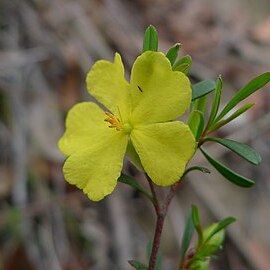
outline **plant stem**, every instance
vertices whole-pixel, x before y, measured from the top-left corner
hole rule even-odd
[[[156,215],[158,216],[160,212],[161,208],[160,207],[159,200],[158,202],[157,196],[154,185],[150,177],[146,174],[147,179],[150,187],[153,198],[153,205],[155,209]]]
[[[179,181],[175,183],[175,184],[171,186],[170,191],[165,200],[165,203],[164,203],[162,211],[166,217],[166,215],[168,210],[169,204],[170,206],[171,201],[175,195],[178,187],[180,184],[181,179],[180,181],[179,179]]]
[[[165,218],[167,214],[168,208],[173,198],[180,183],[180,181],[175,184],[171,186],[170,191],[166,198],[164,203],[161,208],[159,201],[158,201],[156,192],[152,181],[149,177],[150,176],[146,175],[153,197],[153,203],[157,217],[157,218],[154,237],[152,249],[149,261],[149,265],[148,269],[151,270],[155,270],[156,261],[161,239],[162,232],[164,225]]]
[[[161,236],[164,224],[165,216],[161,215],[160,214],[157,218],[155,232],[152,249],[151,254],[149,261],[149,270],[154,270],[155,268],[158,251],[160,244]]]

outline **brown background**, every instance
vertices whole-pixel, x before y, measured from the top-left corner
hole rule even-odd
[[[155,25],[159,32],[161,50],[165,51],[176,42],[184,44],[180,54],[190,54],[193,58],[191,77],[194,82],[204,79],[215,79],[221,73],[224,80],[223,104],[238,89],[259,73],[270,71],[270,2],[266,0],[181,0],[69,0],[0,0],[0,269],[37,269],[68,270],[93,269],[97,270],[118,269],[132,269],[126,264],[127,259],[145,259],[145,246],[152,237],[154,220],[153,209],[143,197],[121,183],[114,194],[98,204],[90,202],[81,192],[65,183],[61,171],[63,156],[58,152],[56,144],[63,131],[64,118],[67,111],[76,102],[89,99],[84,82],[85,74],[96,60],[102,58],[111,60],[115,51],[121,52],[128,72],[133,61],[140,52],[144,30],[149,23]],[[249,99],[258,103],[252,110],[221,131],[219,135],[250,144],[262,154],[263,162],[259,167],[254,167],[218,146],[209,144],[209,152],[239,172],[256,180],[256,186],[249,190],[238,188],[227,182],[210,167],[213,175],[191,174],[189,179],[183,184],[171,206],[162,242],[163,269],[176,269],[178,253],[185,215],[192,202],[200,206],[203,223],[207,224],[231,215],[237,218],[237,223],[231,226],[219,258],[214,261],[211,269],[248,269],[265,270],[270,269],[270,219],[269,214],[270,176],[270,114],[269,109],[270,91],[268,86]],[[196,163],[206,164],[202,156],[196,155]],[[136,174],[127,164],[127,170]]]

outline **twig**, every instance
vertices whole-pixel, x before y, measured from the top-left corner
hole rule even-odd
[[[166,216],[161,214],[157,216],[156,226],[155,228],[155,232],[152,249],[149,261],[149,270],[154,270],[155,268],[157,256],[158,251],[160,244],[161,236],[164,224],[165,217]]]
[[[165,202],[162,208],[162,211],[163,215],[166,215],[168,210],[169,204],[170,206],[171,201],[175,195],[176,192],[178,187],[180,184],[181,180],[175,183],[175,184],[171,186],[170,191],[167,197],[166,198]]]
[[[154,237],[152,249],[149,261],[149,270],[154,270],[155,268],[157,256],[160,244],[162,232],[163,230],[165,218],[167,214],[168,210],[168,208],[173,198],[180,183],[180,181],[171,186],[170,191],[165,200],[163,204],[164,205],[160,205],[160,202],[158,201],[156,192],[152,181],[148,175],[146,175],[153,197],[153,206],[154,206],[157,217]]]
[[[154,185],[150,177],[146,174],[146,177],[148,181],[151,191],[153,198],[153,205],[155,209],[155,211],[157,215],[158,216],[160,212],[160,207],[159,200],[158,202],[157,196]]]

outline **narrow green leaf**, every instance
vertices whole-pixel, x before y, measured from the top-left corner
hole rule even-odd
[[[200,225],[199,212],[198,207],[194,205],[192,205],[192,220],[195,228],[199,226]]]
[[[213,91],[216,87],[216,83],[212,80],[205,80],[198,83],[192,85],[192,100],[194,100],[206,95]]]
[[[129,260],[128,263],[136,269],[139,270],[148,270],[148,266],[147,266],[144,264],[138,261],[134,260]]]
[[[194,166],[189,168],[184,172],[184,173],[182,177],[182,178],[190,172],[196,170],[200,171],[204,173],[209,173],[207,174],[211,173],[209,169],[204,167],[198,166]]]
[[[146,30],[144,35],[143,46],[143,52],[148,51],[157,51],[158,49],[158,36],[156,28],[154,26],[150,25]]]
[[[188,124],[197,142],[199,140],[202,134],[204,127],[204,117],[202,112],[197,110],[193,110],[190,115],[188,122]]]
[[[170,48],[166,55],[166,56],[169,60],[171,64],[171,66],[173,66],[178,56],[179,49],[181,45],[180,43],[176,43],[172,48]]]
[[[197,248],[199,248],[203,242],[203,234],[201,224],[200,225],[199,211],[197,207],[198,206],[192,205],[192,221],[198,235],[198,239]]]
[[[216,82],[215,93],[214,97],[210,114],[209,119],[207,125],[207,127],[210,127],[214,120],[217,114],[219,108],[221,95],[222,87],[223,84],[221,76],[219,76]]]
[[[192,59],[190,55],[185,55],[187,56],[184,56],[177,61],[173,67],[173,71],[174,70],[182,71],[178,69],[179,67],[180,66],[184,65],[188,65],[190,70],[191,66],[192,66]]]
[[[144,194],[148,199],[152,201],[153,200],[152,196],[148,191],[144,189],[144,187],[139,184],[135,179],[122,173],[120,177],[118,178],[118,182],[120,182],[128,185],[136,189]]]
[[[270,72],[266,72],[266,73],[260,75],[255,78],[249,82],[249,83],[239,90],[237,92],[234,96],[228,103],[217,117],[216,122],[220,120],[233,108],[241,101],[243,100],[267,84],[270,80]]]
[[[227,139],[218,138],[214,137],[208,137],[210,138],[205,138],[204,142],[205,141],[213,141],[218,143],[224,146],[240,156],[251,163],[255,165],[258,165],[261,161],[262,159],[259,153],[247,145],[233,140]]]
[[[180,262],[181,264],[189,247],[194,231],[194,226],[192,220],[192,211],[190,210],[187,215],[185,227],[182,239],[180,253]]]
[[[219,222],[218,222],[217,226],[214,229],[207,237],[208,238],[204,239],[204,243],[205,243],[209,240],[216,234],[220,231],[224,229],[231,224],[237,220],[233,217],[228,217],[224,219]]]
[[[192,102],[192,108],[193,110],[197,110],[202,112],[204,115],[204,111],[205,112],[208,99],[208,95],[204,95],[206,96],[203,96],[199,98]]]
[[[189,64],[185,63],[183,64],[182,64],[178,66],[173,70],[175,71],[179,71],[185,74],[186,75],[188,74],[191,68],[191,66]]]
[[[243,176],[233,171],[227,167],[223,164],[213,158],[201,147],[200,148],[200,149],[210,164],[222,175],[228,180],[237,185],[243,187],[251,187],[253,184],[254,186],[254,181]]]
[[[246,103],[240,108],[236,111],[230,116],[229,117],[214,124],[210,127],[208,131],[211,132],[218,129],[232,121],[248,110],[256,104],[254,103]]]

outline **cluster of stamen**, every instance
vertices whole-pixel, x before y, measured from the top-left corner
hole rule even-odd
[[[117,131],[120,131],[122,128],[122,124],[119,118],[118,118],[112,114],[108,112],[105,112],[105,114],[109,117],[105,118],[105,120],[104,121],[109,123],[109,125],[110,123],[109,128],[116,128]]]

